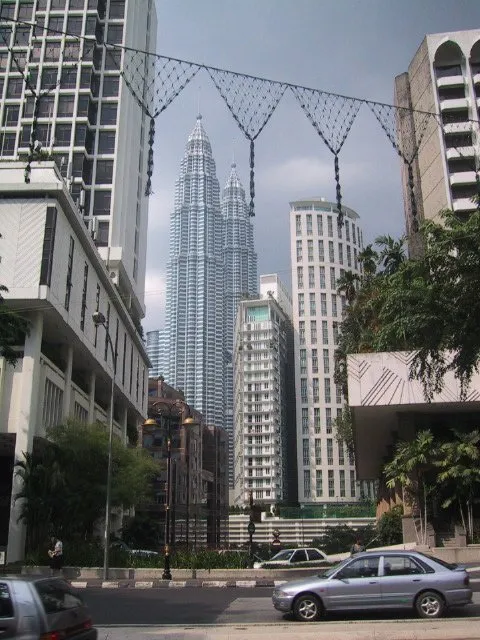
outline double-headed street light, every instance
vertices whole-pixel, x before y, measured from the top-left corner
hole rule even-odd
[[[101,312],[97,311],[92,314],[92,320],[97,328],[100,324],[105,328],[106,334],[106,339],[111,349],[113,366],[113,372],[111,384],[110,406],[109,425],[108,458],[107,471],[106,494],[105,519],[104,532],[104,551],[103,574],[103,579],[108,581],[109,557],[110,533],[111,488],[112,465],[113,457],[113,432],[114,410],[114,402],[115,380],[117,364],[117,353],[112,341],[109,331],[105,316]]]
[[[172,479],[171,474],[172,428],[177,426],[192,427],[198,424],[191,415],[191,411],[189,406],[184,400],[173,400],[170,402],[166,399],[155,402],[149,409],[149,414],[151,417],[146,420],[143,427],[151,427],[159,424],[158,419],[166,426],[167,432],[167,475],[166,492],[165,515],[165,534],[164,557],[164,570],[162,575],[162,579],[171,581],[172,577],[170,566],[171,508]]]

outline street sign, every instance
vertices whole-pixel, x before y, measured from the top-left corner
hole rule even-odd
[[[252,535],[255,531],[255,524],[253,522],[249,522],[247,529],[249,534]]]

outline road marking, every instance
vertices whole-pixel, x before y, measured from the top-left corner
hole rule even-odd
[[[152,588],[153,586],[153,581],[138,581],[133,584],[135,584],[135,588],[143,589],[148,588]]]
[[[219,587],[224,588],[222,587],[227,587],[227,581],[206,581],[202,582],[202,587]]]
[[[256,581],[254,580],[237,580],[236,582],[236,586],[238,587],[245,588],[249,588],[256,587]]]
[[[71,581],[70,583],[72,587],[80,589],[86,588],[87,586],[87,581]]]
[[[110,589],[113,588],[119,588],[119,583],[114,581],[103,581],[101,587],[102,585],[102,588]]]
[[[168,588],[179,588],[186,587],[186,581],[170,581],[168,586],[170,587]]]

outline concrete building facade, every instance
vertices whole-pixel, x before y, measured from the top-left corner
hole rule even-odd
[[[338,225],[336,205],[319,197],[290,202],[290,217],[293,317],[295,349],[296,436],[297,440],[298,498],[300,504],[316,504],[326,502],[353,502],[359,498],[353,457],[343,443],[336,440],[333,422],[341,413],[345,403],[341,388],[334,383],[334,357],[343,310],[346,304],[345,296],[337,294],[337,281],[346,270],[360,274],[358,255],[364,246],[358,213],[344,206],[344,225]]]
[[[397,131],[400,148],[412,148],[412,138],[416,144],[421,141],[418,155],[412,165],[415,195],[418,212],[418,222],[427,219],[435,220],[442,209],[449,208],[462,215],[467,215],[477,207],[470,199],[477,193],[476,174],[480,161],[479,138],[480,75],[480,29],[427,35],[412,60],[407,72],[395,77],[395,105],[418,111],[439,114],[436,118],[426,118],[420,113],[402,112],[397,121]],[[402,168],[406,224],[411,253],[420,250],[413,225],[411,204],[407,170]]]

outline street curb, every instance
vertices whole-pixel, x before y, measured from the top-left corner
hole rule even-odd
[[[103,581],[99,580],[85,581],[70,581],[71,586],[77,589],[88,589],[92,588],[111,589],[175,589],[189,587],[218,588],[274,588],[286,582],[277,580],[238,580],[234,581],[226,580],[202,580],[190,579],[192,580],[170,581],[163,580],[151,581]]]

